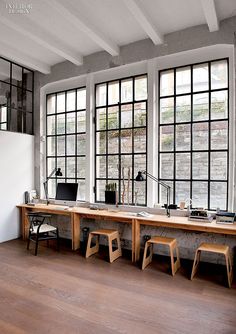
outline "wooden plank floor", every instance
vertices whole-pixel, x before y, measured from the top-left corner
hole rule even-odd
[[[235,282],[232,289],[223,286],[217,275],[213,275],[209,266],[193,281],[189,280],[190,270],[189,266],[181,268],[174,278],[167,273],[169,265],[166,261],[162,263],[155,261],[143,271],[133,265],[129,259],[121,258],[111,264],[105,261],[100,254],[87,259],[78,254],[64,248],[58,253],[52,248],[40,247],[38,257],[33,256],[33,251],[27,252],[25,243],[20,239],[0,244],[0,334],[42,333],[57,334],[63,333],[70,334],[117,333],[144,334],[149,333],[162,334],[209,334],[236,334],[236,295]]]

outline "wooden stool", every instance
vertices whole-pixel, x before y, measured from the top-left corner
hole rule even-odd
[[[225,256],[227,272],[228,284],[229,287],[231,287],[233,276],[232,264],[230,254],[229,247],[225,245],[217,244],[206,243],[202,243],[197,249],[195,255],[192,271],[191,276],[191,280],[192,280],[196,273],[199,265],[201,252],[202,251],[215,253],[222,254]]]
[[[174,276],[177,270],[179,269],[180,265],[179,252],[177,244],[177,240],[174,238],[162,237],[154,236],[146,242],[145,246],[143,259],[142,266],[142,271],[146,266],[151,263],[152,259],[153,251],[153,244],[160,244],[169,246],[170,251],[171,263],[171,267],[172,275]],[[175,262],[174,260],[174,250],[176,250],[176,256],[177,258]],[[147,252],[149,248],[150,252],[149,256],[147,256]]]
[[[99,239],[100,235],[103,235],[108,237],[109,254],[109,258],[110,262],[111,263],[119,257],[122,256],[121,245],[120,240],[119,233],[117,230],[107,229],[101,229],[99,230],[93,231],[89,233],[88,244],[87,242],[86,258],[98,252],[99,250]],[[117,240],[117,249],[113,251],[112,246],[112,242],[113,240]],[[96,237],[96,242],[95,246],[91,247],[92,237]]]

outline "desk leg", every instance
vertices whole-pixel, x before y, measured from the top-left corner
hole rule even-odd
[[[22,236],[23,240],[27,240],[28,239],[29,229],[29,222],[27,214],[27,209],[23,207],[22,206],[21,213],[21,224]]]
[[[135,262],[135,220],[132,220],[132,241],[131,239],[132,245],[132,262]]]
[[[138,220],[135,220],[135,262],[137,262],[140,258],[140,224]]]
[[[74,213],[72,214],[71,215],[71,222],[72,240],[72,250],[74,250],[74,251],[80,248],[80,218],[79,214],[75,213]]]

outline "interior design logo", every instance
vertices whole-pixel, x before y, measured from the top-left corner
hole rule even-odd
[[[26,3],[7,3],[6,5],[6,9],[7,9],[9,14],[30,14],[30,12],[32,8],[32,4]]]

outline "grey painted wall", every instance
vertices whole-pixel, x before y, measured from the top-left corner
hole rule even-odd
[[[234,17],[221,21],[219,31],[211,33],[209,31],[207,25],[203,25],[183,30],[166,35],[164,44],[156,46],[148,39],[129,44],[121,47],[119,56],[113,57],[105,52],[100,52],[84,57],[84,64],[81,66],[77,66],[67,61],[63,62],[52,67],[50,74],[46,75],[36,72],[35,75],[35,120],[34,124],[35,128],[35,182],[37,190],[39,190],[39,172],[40,156],[39,152],[40,138],[40,89],[47,84],[56,81],[74,77],[88,73],[99,71],[119,66],[153,58],[177,53],[180,52],[217,44],[234,44],[234,34],[236,30],[236,15]],[[233,248],[236,242],[234,238],[221,235],[218,236],[204,233],[194,233],[170,230],[166,229],[158,230],[146,228],[141,234],[149,234],[162,233],[162,235],[177,237],[180,244],[181,252],[181,256],[187,258],[192,258],[194,251],[200,242],[205,241],[228,243]],[[130,247],[130,237],[127,226],[123,232],[124,242],[126,246]],[[70,237],[70,233],[67,222],[62,226],[60,221],[62,233],[65,237]],[[206,260],[215,262],[219,258],[205,257]],[[164,248],[161,252],[165,254]],[[91,226],[95,225],[90,222]]]

